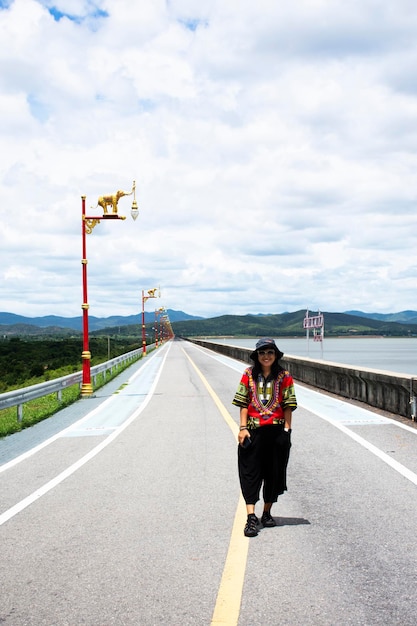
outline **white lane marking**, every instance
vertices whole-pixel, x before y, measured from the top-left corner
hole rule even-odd
[[[403,465],[396,461],[360,436],[346,427],[336,419],[334,417],[336,411],[342,408],[353,413],[359,412],[362,416],[363,412],[369,413],[371,417],[375,414],[360,407],[355,406],[343,401],[303,387],[300,396],[304,395],[303,406],[310,411],[322,419],[330,423],[380,459],[400,474],[417,486],[417,475]],[[417,430],[407,426],[388,418],[383,418],[385,423],[406,429],[416,435]],[[224,357],[220,359],[216,356],[212,356],[215,360],[221,360],[222,363],[233,369],[237,369],[235,365],[230,357]],[[324,404],[328,407],[333,404],[332,416],[323,408]],[[243,364],[240,369],[242,373],[245,366]],[[211,356],[205,350],[204,354]],[[198,349],[202,351],[200,347],[194,346]]]
[[[327,415],[321,413],[320,409],[315,408],[313,409],[310,408],[309,410],[322,419],[330,423],[372,453],[414,484],[417,485],[417,475],[403,465],[393,459],[388,455],[372,444],[342,424],[331,418]],[[396,425],[395,421],[392,422]]]
[[[133,414],[108,437],[80,459],[47,483],[9,509],[0,515],[0,526],[6,522],[40,498],[73,474],[116,439],[120,433],[124,430],[140,415],[151,399],[153,395],[158,382],[171,345],[170,345],[160,365],[159,369],[152,386],[143,402]]]
[[[129,410],[133,403],[136,408],[146,395],[146,389],[152,386],[153,379],[157,368],[157,363],[154,362],[154,367],[145,368],[144,366],[140,368],[140,378],[140,388],[137,393],[131,388],[131,384],[134,380],[133,376],[129,379],[128,383],[124,383],[114,394],[114,399],[118,395],[123,396],[126,400],[123,405],[124,409],[115,411],[112,405],[102,405],[102,410],[93,415],[90,415],[90,419],[84,422],[81,429],[76,424],[62,435],[64,437],[78,437],[91,435],[91,431],[96,431],[96,435],[100,435],[100,430],[108,429],[113,430],[123,423]],[[145,392],[141,393],[142,388]]]
[[[417,429],[392,419],[352,404],[341,399],[332,397],[320,392],[301,385],[296,385],[297,389],[297,399],[300,405],[332,423],[341,422],[345,424],[356,425],[381,424],[392,425],[406,430],[416,436],[417,434]],[[321,411],[319,415],[316,411]]]
[[[101,427],[88,428],[80,429],[76,429],[72,430],[70,434],[63,436],[68,437],[74,438],[94,436],[103,436],[109,434],[117,429],[117,427],[112,427],[105,426]]]
[[[18,464],[52,443],[58,439],[67,435],[72,429],[76,429],[89,420],[97,413],[103,409],[106,405],[115,400],[118,396],[118,394],[112,394],[112,395],[79,420],[36,446],[8,462],[0,466],[0,473]],[[156,355],[155,353],[129,378],[126,384],[127,385],[143,372],[144,368],[146,368]],[[88,399],[78,401],[88,402]]]

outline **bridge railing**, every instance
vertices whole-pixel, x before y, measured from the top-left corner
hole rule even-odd
[[[76,384],[82,385],[82,372],[80,371],[75,373],[48,381],[23,388],[0,394],[0,410],[16,406],[17,408],[17,417],[18,421],[22,421],[24,404],[28,402],[51,394],[56,392],[59,402],[61,399],[63,390]],[[91,367],[91,374],[94,386],[96,378],[100,373],[112,372],[114,368],[122,364],[126,365],[139,359],[142,355],[142,347],[119,356],[95,366]],[[154,345],[148,347],[148,350],[153,349]]]

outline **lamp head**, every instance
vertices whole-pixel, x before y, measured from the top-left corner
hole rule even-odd
[[[139,213],[138,206],[136,200],[134,200],[132,204],[131,212],[131,216],[135,221],[137,218]]]

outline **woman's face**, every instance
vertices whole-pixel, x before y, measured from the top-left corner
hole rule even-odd
[[[268,348],[261,349],[257,351],[259,362],[261,366],[266,368],[271,367],[274,362],[276,358],[276,353],[274,349],[270,348],[266,347]]]

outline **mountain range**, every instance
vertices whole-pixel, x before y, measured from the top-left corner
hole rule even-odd
[[[295,312],[261,316],[257,315],[246,315],[242,316],[226,315],[215,318],[197,320],[179,321],[172,325],[176,335],[185,337],[200,336],[269,336],[273,337],[284,336],[303,336],[306,332],[303,328],[303,323],[306,313],[304,309]],[[407,322],[388,321],[347,313],[335,313],[323,311],[325,332],[325,336],[356,336],[360,335],[381,336],[417,336],[417,323]],[[309,317],[317,316],[317,312],[309,311]]]
[[[376,313],[365,313],[361,311],[354,310],[350,311],[347,311],[344,313],[376,320],[390,322],[396,322],[413,324],[417,324],[417,311],[409,310],[402,311],[397,313],[382,314]]]
[[[0,332],[8,331],[12,326],[21,325],[53,330],[56,329],[69,329],[82,332],[82,316],[68,318],[52,315],[40,317],[28,317],[6,312],[0,312]],[[100,318],[88,315],[89,331],[97,331],[107,328],[111,328],[119,326],[127,326],[136,324],[142,324],[142,313],[136,315],[124,316],[112,316],[105,318]],[[181,311],[167,309],[167,314],[171,323],[175,321],[193,320],[202,319],[196,316],[189,315]],[[155,321],[155,313],[145,312],[145,324],[152,323]]]
[[[303,322],[305,310],[290,313],[274,314],[223,315],[218,317],[206,318],[190,315],[182,311],[168,309],[167,313],[175,333],[180,336],[215,335],[277,336],[286,334],[295,336],[303,334]],[[417,335],[417,311],[410,310],[387,314],[367,313],[355,310],[342,313],[324,313],[326,335],[380,334],[398,336]],[[20,335],[25,336],[36,335],[41,336],[80,333],[82,329],[82,316],[69,318],[52,315],[32,318],[0,311],[0,333],[5,336]],[[118,327],[120,332],[125,333],[132,326],[142,325],[142,314],[130,316],[112,316],[105,318],[89,316],[89,331],[96,333]],[[145,312],[145,324],[152,324],[155,320],[155,313]],[[317,314],[309,311],[310,317]]]

